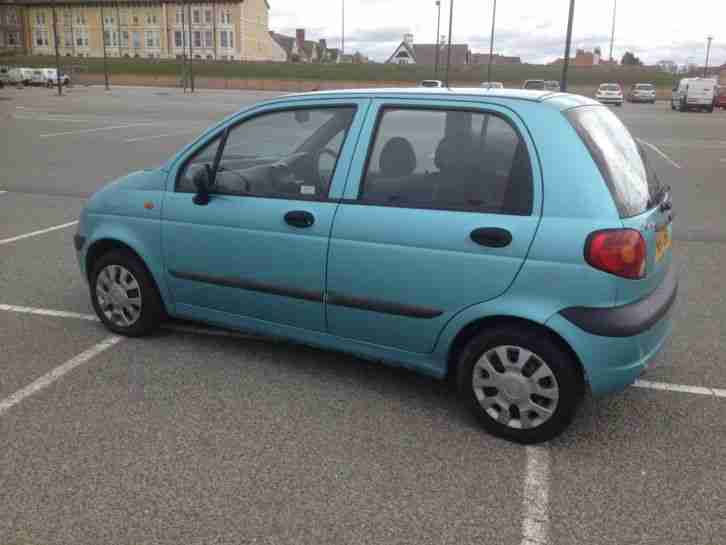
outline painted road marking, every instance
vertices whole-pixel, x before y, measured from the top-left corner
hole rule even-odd
[[[64,318],[71,318],[90,321],[100,321],[95,315],[47,309],[12,305],[0,304],[0,311],[5,311],[12,312]]]
[[[637,388],[677,392],[710,396],[720,398],[726,398],[726,389],[703,387],[651,381],[637,380],[632,386]],[[0,304],[0,311],[64,318],[70,318],[97,322],[101,321],[95,315],[35,307],[4,304]],[[274,339],[274,337],[250,334],[220,329],[214,329],[190,325],[174,324],[163,324],[162,328],[168,330],[177,332],[213,336],[230,337],[247,339],[254,338]]]
[[[121,341],[123,337],[111,336],[71,359],[35,380],[27,386],[17,391],[8,397],[0,401],[0,417],[11,408],[26,398],[45,388],[57,380],[77,367],[87,362],[93,358]]]
[[[167,137],[171,137],[189,134],[198,132],[197,131],[187,130],[188,131],[183,131],[175,133],[170,133],[158,135],[140,137],[134,138],[130,138],[123,141],[127,143],[149,140],[157,139]]]
[[[4,194],[8,192],[4,190],[0,190],[0,194]]]
[[[78,221],[71,222],[55,226],[45,229],[28,233],[10,238],[4,239],[0,239],[0,245],[8,244],[20,240],[48,233],[54,231],[66,228],[77,224]]]
[[[83,123],[90,123],[98,121],[96,120],[65,117],[51,116],[46,116],[42,117],[36,116],[25,116],[14,114],[13,118],[17,120],[42,121],[45,122],[49,121],[54,122],[60,122]]]
[[[75,131],[68,131],[53,133],[41,134],[38,138],[48,138],[60,136],[73,135],[95,132],[114,130],[134,127],[155,125],[159,125],[161,123],[148,122],[143,123],[137,123],[121,125],[117,125],[86,129],[82,129]]]
[[[720,398],[726,398],[726,389],[713,388],[666,383],[649,381],[637,380],[633,385],[633,387],[657,390],[677,392],[709,396]]]
[[[548,538],[549,532],[549,519],[548,512],[550,461],[549,451],[544,447],[527,446],[526,451],[526,467],[523,496],[522,545],[545,545],[549,542]]]
[[[654,151],[670,164],[676,168],[681,169],[682,167],[654,145],[639,138],[638,141],[652,149]]]

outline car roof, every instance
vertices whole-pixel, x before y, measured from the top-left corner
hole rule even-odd
[[[587,97],[571,94],[549,91],[517,89],[490,89],[483,87],[458,88],[441,87],[437,88],[411,87],[409,88],[371,88],[317,91],[287,95],[271,101],[293,98],[380,98],[389,99],[422,98],[446,100],[457,99],[479,100],[484,99],[496,101],[500,99],[525,101],[531,103],[543,103],[561,110],[578,106],[599,105],[599,103]]]

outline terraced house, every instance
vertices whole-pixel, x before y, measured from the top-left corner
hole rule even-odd
[[[11,6],[20,14],[23,29],[17,31],[23,41],[22,47],[30,54],[47,55],[54,54],[53,13],[54,4],[60,54],[66,56],[102,57],[105,39],[106,55],[110,57],[155,58],[173,58],[191,54],[198,59],[217,60],[284,61],[287,55],[269,35],[269,5],[266,0],[242,0],[187,3],[182,1],[108,0],[35,0],[0,0],[0,7],[7,9]]]

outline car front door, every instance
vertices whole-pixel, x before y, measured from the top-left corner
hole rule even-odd
[[[330,230],[337,205],[342,193],[346,172],[367,101],[317,100],[262,107],[244,115],[200,140],[200,144],[182,155],[171,170],[163,210],[162,235],[166,275],[177,315],[234,326],[267,328],[273,323],[320,331],[325,331],[324,280]],[[203,169],[212,180],[209,202],[196,198],[195,179]]]
[[[506,108],[454,101],[432,105],[409,99],[396,101],[374,101],[362,133],[356,154],[345,194],[333,226],[328,265],[327,306],[329,331],[336,335],[416,353],[431,352],[442,329],[453,316],[469,306],[492,299],[506,292],[521,267],[537,229],[541,207],[541,177],[534,148],[521,121]]]

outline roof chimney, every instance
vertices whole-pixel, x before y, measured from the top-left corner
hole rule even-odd
[[[303,28],[299,28],[297,29],[296,30],[296,40],[299,48],[301,48],[304,46],[305,38],[305,29]]]

